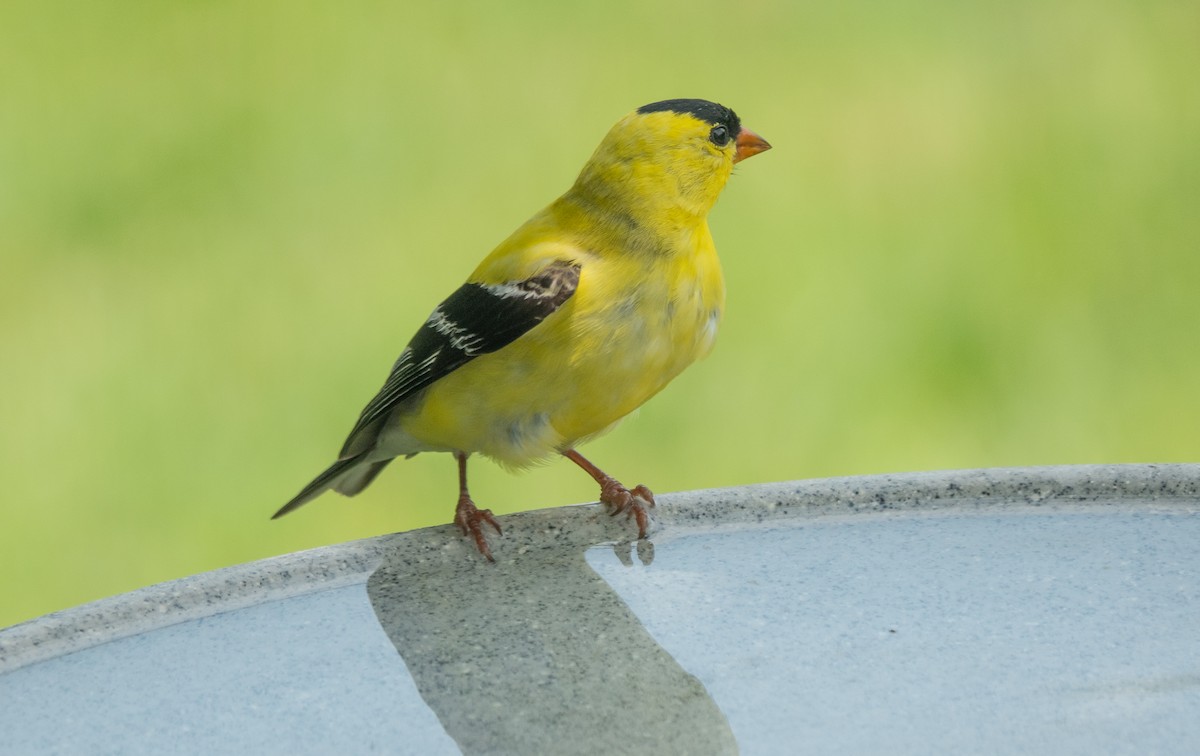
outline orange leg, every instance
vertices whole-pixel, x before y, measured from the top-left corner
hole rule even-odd
[[[490,524],[498,534],[502,532],[491,511],[478,509],[470,497],[467,485],[466,474],[466,466],[468,454],[463,452],[455,452],[454,455],[458,463],[460,492],[454,522],[461,529],[463,536],[472,536],[479,551],[490,561],[495,561],[492,555],[482,528],[483,521]]]
[[[562,452],[564,456],[574,462],[591,475],[601,488],[600,502],[610,507],[614,516],[623,512],[629,517],[635,518],[639,529],[639,539],[645,539],[649,522],[648,509],[656,506],[653,494],[645,485],[639,485],[631,490],[601,470],[576,451],[572,449]]]

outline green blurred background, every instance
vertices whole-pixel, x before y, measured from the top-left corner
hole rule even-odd
[[[450,521],[455,495],[454,463],[445,454],[394,464],[368,492],[350,501],[331,494],[281,522],[267,517],[328,463],[415,327],[497,241],[566,188],[612,122],[640,104],[669,97],[703,97],[729,104],[776,149],[741,166],[710,219],[728,276],[728,314],[716,352],[587,453],[618,477],[666,491],[857,473],[1092,462],[1195,461],[1200,454],[1200,92],[1200,4],[1150,0],[1068,0],[775,2],[557,3],[18,2],[0,5],[0,515],[0,626],[156,581],[318,545]],[[500,513],[595,499],[594,483],[565,461],[514,477],[483,460],[472,467],[475,498]]]

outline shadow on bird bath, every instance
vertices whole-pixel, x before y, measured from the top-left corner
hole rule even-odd
[[[649,752],[665,748],[680,753],[733,753],[738,751],[729,723],[700,681],[682,668],[652,637],[610,586],[586,564],[583,547],[564,544],[513,555],[491,564],[475,559],[460,570],[444,570],[402,559],[386,560],[369,578],[366,591],[377,618],[407,666],[420,693],[465,754],[508,752],[545,753]],[[652,544],[642,539],[635,548],[628,542],[614,546],[617,559],[631,567],[634,550],[643,565],[652,561]]]

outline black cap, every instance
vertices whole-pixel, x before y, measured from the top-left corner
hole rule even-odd
[[[719,125],[725,126],[731,135],[736,136],[741,132],[740,120],[734,111],[722,105],[705,100],[697,99],[671,99],[644,105],[636,111],[641,114],[664,111],[691,115],[714,126]]]

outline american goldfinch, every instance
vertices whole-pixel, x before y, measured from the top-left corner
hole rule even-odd
[[[576,446],[609,430],[712,348],[724,307],[724,281],[706,218],[737,162],[770,148],[766,141],[742,125],[732,109],[701,99],[675,99],[645,105],[615,123],[568,191],[505,239],[452,295],[435,308],[396,361],[384,385],[361,413],[336,461],[273,515],[280,518],[331,488],[349,497],[360,492],[396,457],[428,452],[452,452],[458,463],[459,495],[454,521],[490,561],[492,557],[482,524],[501,530],[489,509],[478,509],[467,491],[467,457],[478,452],[514,469],[560,454],[578,464],[600,484],[600,502],[637,521],[640,539],[645,537],[653,493],[641,484],[630,490],[580,455]]]

